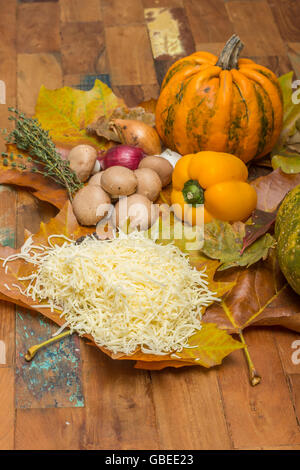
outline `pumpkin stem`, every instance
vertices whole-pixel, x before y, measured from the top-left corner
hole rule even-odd
[[[204,202],[204,191],[202,187],[200,185],[197,180],[192,180],[192,179],[187,181],[184,185],[182,192],[184,197],[185,202],[190,205],[195,206],[199,204],[203,204]]]
[[[222,51],[216,64],[218,66],[225,70],[230,70],[234,68],[238,68],[238,63],[239,55],[244,45],[240,39],[238,35],[234,34],[227,42],[224,47]]]

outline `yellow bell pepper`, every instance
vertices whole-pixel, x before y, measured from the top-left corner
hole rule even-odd
[[[246,165],[238,158],[233,155],[225,153],[210,151],[204,151],[197,153],[184,156],[177,162],[172,175],[172,183],[173,187],[171,195],[171,200],[174,210],[176,216],[194,225],[200,220],[199,215],[199,211],[203,211],[203,203],[204,205],[204,222],[206,223],[215,218],[220,220],[233,222],[247,219],[255,208],[257,203],[257,195],[255,189],[247,183],[248,171]]]

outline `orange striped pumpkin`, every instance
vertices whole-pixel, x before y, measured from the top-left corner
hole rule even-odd
[[[204,150],[211,150],[234,154],[245,162],[264,156],[272,150],[280,134],[283,118],[283,104],[281,90],[276,76],[273,72],[249,59],[238,59],[243,45],[238,35],[233,35],[226,44],[219,57],[207,52],[197,52],[174,63],[165,76],[156,108],[156,128],[165,146],[183,155]]]

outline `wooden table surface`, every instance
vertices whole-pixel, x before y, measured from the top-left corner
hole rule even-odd
[[[29,346],[49,337],[56,327],[39,315],[34,315],[1,301],[0,319],[0,449],[300,449],[300,365],[292,361],[293,342],[300,339],[300,335],[286,330],[270,328],[248,329],[245,334],[253,360],[263,380],[260,385],[251,388],[243,352],[239,351],[229,356],[220,367],[209,370],[197,367],[151,372],[135,370],[131,362],[112,360],[75,337],[68,338],[40,353],[30,365],[24,361],[24,353]],[[294,69],[300,79],[300,0],[48,0],[0,0],[0,85],[6,84],[6,102],[32,115],[40,84],[53,88],[69,85],[88,90],[96,77],[102,79],[131,106],[158,95],[162,77],[173,60],[196,50],[205,50],[217,53],[233,32],[238,33],[246,45],[244,54],[271,68],[278,75]],[[0,201],[0,243],[18,246],[22,244],[24,228],[36,231],[42,217],[45,221],[55,212],[25,192],[2,185]],[[0,127],[7,127],[7,107],[2,100],[0,106]]]

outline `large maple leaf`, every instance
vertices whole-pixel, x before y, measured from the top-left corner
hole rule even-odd
[[[125,106],[124,102],[114,94],[108,86],[99,80],[95,80],[94,87],[88,91],[79,90],[69,87],[65,87],[54,90],[50,90],[43,86],[41,87],[36,106],[36,117],[44,129],[49,130],[50,135],[57,146],[64,148],[71,148],[76,145],[83,144],[89,144],[104,149],[107,145],[105,142],[92,135],[87,134],[86,127],[95,121],[101,116],[109,117],[115,108],[121,106]]]
[[[178,367],[188,365],[201,365],[205,367],[211,367],[221,363],[223,358],[233,351],[244,346],[215,325],[205,323],[200,330],[190,337],[189,344],[193,348],[185,348],[179,353],[160,356],[144,354],[139,351],[129,356],[122,354],[113,354],[104,347],[99,348],[114,359],[127,359],[138,361],[137,366],[148,369],[161,368],[168,366]],[[48,308],[26,296],[22,292],[27,285],[27,281],[19,281],[18,277],[27,277],[33,268],[23,260],[17,259],[8,263],[6,268],[0,265],[0,298],[17,304],[32,310],[36,310],[54,321],[57,325],[62,325],[64,321],[59,312],[53,312]],[[39,232],[31,237],[35,245],[47,245],[49,235],[56,234],[61,234],[75,240],[92,232],[93,228],[86,228],[79,226],[73,213],[70,202],[67,202],[61,212],[47,224],[42,223]],[[235,282],[233,281],[225,282],[213,281],[214,275],[219,263],[214,260],[205,260],[194,255],[191,262],[198,268],[206,267],[208,287],[220,296],[231,290]],[[20,251],[8,247],[0,247],[0,257],[5,258]],[[87,335],[88,340],[93,341],[92,337]],[[55,239],[58,244],[59,239]]]

